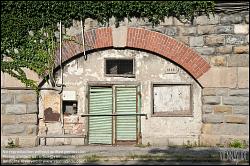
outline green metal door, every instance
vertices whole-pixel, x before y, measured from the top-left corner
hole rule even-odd
[[[89,144],[112,144],[112,116],[110,116],[112,113],[112,87],[90,87],[89,102],[89,114],[92,115],[99,115],[97,116],[89,116]]]
[[[116,140],[119,141],[136,141],[136,125],[137,117],[135,114],[136,114],[137,104],[136,95],[137,97],[137,88],[135,87],[116,87],[116,113],[117,115],[122,114],[133,114],[135,115],[129,116],[117,116],[116,119]]]

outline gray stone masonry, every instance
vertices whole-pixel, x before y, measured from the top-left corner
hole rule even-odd
[[[5,140],[3,140],[3,144],[6,145],[9,138],[15,138],[17,146],[36,146],[37,144],[38,122],[37,115],[38,111],[37,104],[37,96],[35,92],[31,90],[2,90],[1,93],[1,134]]]
[[[249,105],[249,97],[245,97],[231,96],[226,97],[228,96],[224,97],[223,98],[223,104],[228,105]]]
[[[220,104],[221,98],[217,96],[204,96],[203,99],[203,104],[212,104],[210,105]]]
[[[219,75],[224,78],[211,79],[211,82],[216,82],[211,86],[203,87],[201,96],[202,104],[202,110],[203,114],[201,119],[203,122],[203,128],[207,128],[202,133],[208,135],[205,140],[211,138],[220,140],[223,137],[220,135],[226,135],[231,137],[236,136],[249,136],[249,120],[248,122],[249,114],[249,46],[249,12],[242,13],[228,14],[224,13],[206,16],[199,16],[195,18],[193,23],[188,22],[184,23],[173,17],[165,17],[165,21],[154,27],[147,20],[132,18],[132,22],[128,22],[126,19],[119,24],[123,26],[143,28],[165,34],[181,42],[190,47],[208,61],[211,66],[211,70],[216,67]],[[2,89],[1,94],[1,130],[2,134],[6,139],[10,136],[20,141],[22,145],[26,146],[28,141],[30,146],[38,145],[36,136],[38,132],[38,121],[37,117],[38,111],[38,99],[34,91],[28,90],[8,90]],[[65,29],[68,35],[72,35],[81,34],[80,22],[74,20],[73,27]],[[95,28],[104,27],[95,20],[87,19],[85,22],[85,31]],[[62,129],[59,124],[48,124],[55,129]],[[50,134],[61,134],[61,130],[57,133],[52,130],[48,130]],[[54,145],[55,141],[59,143],[63,141],[53,139],[49,142]],[[114,26],[115,22],[113,17],[108,25]],[[71,144],[72,140],[66,140],[63,144]],[[226,73],[230,70],[230,74]],[[227,138],[223,138],[223,142]]]
[[[233,54],[235,55],[230,55],[228,58],[228,67],[248,67],[249,65],[249,55],[247,54],[243,54],[239,55],[237,54]]]

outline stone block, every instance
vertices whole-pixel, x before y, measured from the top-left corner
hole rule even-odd
[[[17,120],[18,116],[16,115],[1,115],[1,124],[13,124],[17,123]]]
[[[18,123],[23,123],[34,124],[38,124],[37,114],[27,114],[23,115],[19,115],[18,118]]]
[[[233,52],[237,54],[240,54],[249,53],[249,46],[236,46],[233,48]]]
[[[209,104],[213,105],[220,104],[221,98],[218,96],[203,96],[203,101],[202,99],[204,105],[205,104]]]
[[[213,55],[215,52],[215,48],[211,47],[196,47],[198,48],[194,48],[197,52],[203,55]]]
[[[232,112],[232,107],[231,106],[227,106],[217,105],[218,106],[214,106],[214,111],[215,115],[217,113],[224,113],[231,114]]]
[[[238,140],[243,143],[244,141],[248,146],[249,144],[249,136],[235,135],[221,135],[220,140],[220,144],[226,146],[227,148],[232,141],[237,139]]]
[[[64,138],[64,145],[70,145],[71,143],[71,138]]]
[[[203,88],[202,91],[202,95],[205,96],[215,96],[216,94],[216,88]]]
[[[249,88],[249,68],[247,67],[239,67],[238,70],[238,87],[241,88]]]
[[[160,32],[158,33],[163,33],[164,34],[166,28],[162,26],[157,26],[153,28],[148,29],[151,31]]]
[[[228,54],[232,53],[232,46],[228,45],[226,46],[224,46],[216,47],[216,52],[222,54]]]
[[[44,101],[43,99],[44,107],[45,109],[50,108],[52,108],[52,111],[56,113],[60,113],[60,96],[57,92],[51,91],[47,91],[44,95],[44,99],[43,97]]]
[[[235,123],[242,124],[246,124],[248,120],[248,116],[242,115],[225,115],[225,122],[228,123]]]
[[[222,123],[224,120],[224,116],[220,114],[207,114],[203,115],[203,119],[202,117],[204,123]]]
[[[37,135],[38,131],[38,126],[36,125],[28,125],[26,128],[26,135],[35,135],[33,136]]]
[[[173,24],[179,26],[181,26],[185,24],[183,21],[181,21],[175,17],[173,17]]]
[[[227,15],[222,16],[220,21],[222,25],[223,24],[229,25],[234,24],[238,24],[242,22],[243,21],[243,17],[241,15],[235,14],[230,15],[226,14]]]
[[[246,43],[249,43],[249,33],[246,37]]]
[[[225,88],[227,87],[232,88],[236,88],[237,82],[237,68],[231,67],[232,68],[222,67],[212,67],[198,79],[198,80],[203,87],[221,87]]]
[[[79,117],[76,115],[72,115],[68,116],[64,116],[64,123],[78,123]]]
[[[234,55],[230,55],[227,59],[229,68],[230,67],[245,67],[249,66],[249,55],[247,54],[242,54],[238,55],[236,54],[232,54]]]
[[[229,95],[232,96],[239,96],[248,97],[249,95],[249,89],[233,89],[229,91]]]
[[[2,93],[1,94],[1,104],[12,104],[13,102],[13,95],[12,94]]]
[[[207,123],[203,123],[202,125],[201,132],[202,134],[206,134],[211,133],[212,125],[212,124]]]
[[[223,45],[225,41],[225,36],[214,35],[210,35],[210,36],[205,37],[205,44],[208,46],[216,46]]]
[[[5,113],[5,105],[3,104],[1,104],[1,115],[4,115]]]
[[[70,36],[74,36],[78,35],[82,33],[81,27],[73,27],[73,26],[69,28],[66,28],[66,34]]]
[[[50,146],[54,146],[54,144],[55,138],[46,138],[46,145]]]
[[[43,136],[47,134],[47,132],[48,128],[45,126],[39,126],[38,135]]]
[[[160,25],[173,25],[173,17],[172,16],[170,17],[165,17],[163,22],[161,21],[160,20]]]
[[[26,112],[26,105],[24,104],[13,104],[15,105],[10,104],[6,104],[5,106],[5,110],[6,114],[25,114]]]
[[[24,103],[26,104],[37,103],[37,96],[34,92],[34,94],[32,93],[28,93],[26,94],[17,94],[15,97],[15,103]]]
[[[62,135],[63,132],[61,123],[59,122],[56,122],[52,123],[46,123],[47,129],[48,127],[47,134],[50,135]]]
[[[3,129],[3,135],[25,135],[25,130],[26,126],[24,125],[17,124],[14,124],[10,125],[4,125],[2,131]]]
[[[233,26],[216,26],[216,30],[217,34],[232,34],[233,32]]]
[[[226,37],[226,44],[232,44],[233,45],[242,44],[246,43],[245,39],[247,38],[243,35],[229,35],[227,36]]]
[[[79,135],[83,135],[84,133],[84,125],[82,124],[77,124],[73,126],[72,130],[72,134]]]
[[[220,135],[213,135],[205,134],[201,134],[200,139],[200,145],[203,146],[218,146],[219,143],[220,145]]]
[[[57,146],[64,145],[64,138],[55,138],[54,141],[54,146]]]
[[[86,138],[71,138],[71,145],[84,145],[85,139]]]
[[[80,115],[79,119],[79,123],[85,124],[85,117],[81,117]]]
[[[185,36],[186,35],[195,35],[197,32],[197,28],[195,27],[181,27],[179,28],[180,30],[180,34]]]
[[[249,105],[248,103],[249,101],[249,97],[245,97],[233,96],[223,96],[223,104],[228,105]]]
[[[249,23],[249,15],[248,13],[245,17],[246,24],[247,23]]]
[[[112,28],[113,45],[115,47],[124,47],[126,46],[127,36],[127,27],[123,26],[121,26],[117,28]]]
[[[168,35],[169,36],[176,36],[178,34],[178,30],[177,27],[166,27],[165,30],[164,34]]]
[[[34,114],[38,113],[38,108],[37,104],[28,104],[27,107],[27,113],[30,114],[34,113]]]
[[[227,96],[228,94],[228,88],[216,88],[216,96]]]
[[[238,114],[249,115],[249,106],[233,106],[233,114]]]
[[[184,44],[189,46],[189,37],[187,36],[175,36],[174,38],[179,41],[183,43]]]
[[[213,66],[226,66],[227,62],[227,57],[223,56],[212,56],[211,58],[210,56],[210,61]]]
[[[209,126],[203,127],[203,132],[205,131],[206,134],[225,135],[248,135],[249,133],[249,126],[246,124],[240,124],[226,123],[222,123],[218,124],[218,123],[216,124],[206,124]]]
[[[36,136],[21,136],[23,137],[19,137],[19,143],[20,147],[33,147],[38,146],[38,137]]]
[[[208,18],[208,16],[198,16],[195,20],[197,25],[210,25],[219,24],[220,18],[218,15],[214,15],[214,16],[211,14],[210,13]]]
[[[234,27],[234,33],[237,34],[248,34],[249,32],[249,25],[247,24],[242,25],[244,24],[235,24]]]
[[[14,77],[13,77],[7,73],[3,73],[2,75],[1,73],[1,78],[3,78],[3,81],[1,81],[1,87],[26,87],[26,85],[21,82],[21,81]]]
[[[199,35],[203,35],[212,34],[216,33],[216,26],[214,25],[207,25],[205,26],[197,26],[197,32]]]
[[[214,106],[212,105],[202,105],[202,110],[204,114],[211,113],[212,113],[212,112],[214,108]]]
[[[190,37],[189,42],[191,47],[203,46],[204,44],[203,36],[198,36],[200,37]]]

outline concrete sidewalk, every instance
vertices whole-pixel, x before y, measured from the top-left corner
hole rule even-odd
[[[157,162],[168,164],[181,164],[182,162],[198,164],[213,164],[211,163],[220,164],[234,164],[238,162],[237,164],[248,164],[249,160],[249,149],[243,149],[221,148],[213,147],[215,148],[201,147],[190,148],[180,147],[162,147],[153,146],[147,147],[143,146],[139,147],[131,146],[109,146],[99,145],[93,146],[41,146],[29,148],[1,148],[1,163],[4,164],[10,163],[27,164],[103,164],[128,164],[126,165],[135,164],[144,164],[151,165],[159,163]]]

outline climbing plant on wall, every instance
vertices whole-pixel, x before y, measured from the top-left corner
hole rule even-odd
[[[73,20],[79,20],[89,18],[95,19],[102,24],[105,25],[113,15],[116,19],[117,27],[119,22],[125,18],[129,20],[133,17],[142,18],[147,18],[152,24],[152,26],[159,24],[165,17],[173,16],[177,18],[183,17],[188,20],[190,20],[199,15],[213,13],[214,9],[214,1],[1,1],[1,71],[5,72],[18,79],[29,87],[35,88],[38,92],[38,86],[35,81],[28,79],[23,69],[27,68],[36,72],[39,76],[44,77],[53,69],[55,51],[58,45],[55,35],[55,31],[58,31],[58,22],[61,21],[66,28],[71,26]]]

